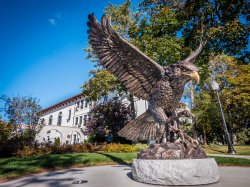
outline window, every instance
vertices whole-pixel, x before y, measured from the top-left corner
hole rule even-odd
[[[59,112],[58,117],[57,125],[60,126],[61,126],[62,122],[62,112]]]
[[[68,122],[71,118],[71,110],[69,110],[68,118]]]
[[[87,115],[84,115],[84,125],[86,125],[87,119]]]
[[[78,123],[78,117],[76,117],[75,124],[76,126]]]
[[[80,104],[81,108],[82,110],[84,105],[84,100],[81,100],[81,106]]]
[[[80,106],[80,101],[77,102],[76,111],[78,111]]]
[[[82,122],[82,116],[80,116],[79,124],[79,128],[81,126]]]
[[[85,108],[89,107],[88,106],[88,99],[85,99]]]
[[[52,114],[51,116],[50,114],[49,121],[48,125],[52,125],[53,118]]]

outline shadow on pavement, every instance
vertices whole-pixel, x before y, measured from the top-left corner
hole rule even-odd
[[[33,183],[36,185],[40,183],[44,184],[42,185],[46,184],[46,186],[51,187],[70,187],[72,183],[73,180],[77,180],[74,178],[66,178],[60,179],[56,178],[44,179],[39,178],[39,176],[37,176],[35,177],[29,178],[21,180],[22,181],[18,180],[18,182],[10,185],[6,185],[6,187],[21,187],[25,186],[29,184],[29,185]],[[69,181],[68,184],[62,184],[66,182]]]
[[[127,176],[132,180],[133,180],[132,176],[132,172],[128,172],[130,173],[127,173]]]
[[[10,180],[10,184],[4,185],[4,187],[22,187],[34,183],[34,185],[39,183],[46,184],[46,186],[51,187],[70,187],[73,181],[78,179],[72,177],[64,178],[59,179],[58,177],[67,173],[69,175],[73,175],[80,172],[81,173],[85,172],[84,171],[83,169],[65,169],[67,170],[59,171],[49,171],[48,173],[44,174],[42,174],[42,178],[40,174],[39,174],[29,177],[22,178],[17,180],[14,180],[12,183]],[[68,182],[68,184],[64,184]],[[1,187],[1,182],[0,185]]]

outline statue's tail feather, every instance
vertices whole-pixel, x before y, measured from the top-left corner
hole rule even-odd
[[[135,141],[148,140],[156,140],[157,126],[153,117],[150,113],[151,112],[147,111],[145,112],[135,119],[131,121],[123,128],[118,132],[118,135],[125,138],[129,140]]]

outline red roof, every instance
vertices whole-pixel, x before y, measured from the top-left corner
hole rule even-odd
[[[70,102],[75,101],[80,98],[84,96],[85,97],[86,95],[82,93],[79,94],[74,96],[60,102],[49,107],[44,109],[39,112],[40,115],[48,112],[55,109],[56,108],[63,106],[69,103]]]

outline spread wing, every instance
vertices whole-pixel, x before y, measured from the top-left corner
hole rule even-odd
[[[162,67],[151,59],[145,55],[137,48],[131,44],[126,41],[114,31],[113,27],[111,26],[110,19],[105,16],[101,17],[103,18],[100,25],[92,13],[88,16],[89,22],[87,23],[89,28],[88,32],[89,36],[89,42],[93,49],[93,53],[100,59],[100,63],[108,70],[117,77],[117,79],[123,83],[133,96],[147,100],[148,100],[153,87],[155,86],[157,82],[162,76]]]

